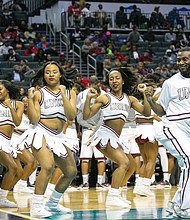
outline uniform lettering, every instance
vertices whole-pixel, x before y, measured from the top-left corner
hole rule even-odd
[[[185,87],[181,88],[177,90],[179,99],[180,100],[188,99],[190,96],[190,87]]]
[[[129,106],[127,104],[121,103],[111,103],[110,106],[110,110],[118,110],[125,111],[129,111]]]
[[[9,118],[13,116],[11,116],[10,110],[0,110],[0,117],[5,117]]]
[[[63,106],[63,102],[61,97],[60,99],[49,99],[44,101],[44,107],[45,109],[54,107],[58,107]]]

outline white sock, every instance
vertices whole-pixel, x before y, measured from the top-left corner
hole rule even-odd
[[[152,184],[155,180],[155,172],[152,176],[151,180]]]
[[[53,191],[55,188],[55,184],[48,183],[48,184],[47,188]]]
[[[102,175],[98,175],[97,180],[97,182],[101,185],[102,185],[103,177]]]
[[[142,184],[140,183],[142,183],[144,178],[142,177],[138,177],[136,181],[136,184],[134,185],[138,186]]]
[[[8,190],[4,190],[0,188],[0,200],[2,200],[6,199],[7,195],[9,191]]]
[[[23,180],[19,180],[15,185],[25,187],[27,187],[27,181]]]
[[[172,173],[168,173],[168,182],[170,180],[171,174]]]
[[[108,196],[117,196],[117,198],[120,194],[120,189],[110,188],[108,192]]]
[[[88,180],[89,174],[85,174],[87,175],[82,175],[83,180],[83,184],[88,183]]]
[[[30,184],[34,184],[36,180],[36,178],[37,168],[36,168],[33,173],[29,176],[29,182]]]
[[[62,197],[63,193],[60,193],[55,190],[52,192],[52,194],[46,204],[47,206],[52,207],[56,207],[59,202],[60,198]]]
[[[32,199],[32,204],[36,204],[43,205],[44,199],[44,195],[41,195],[33,194]]]
[[[168,174],[169,173],[164,172],[163,174],[163,178],[164,182],[165,180],[169,181]]]
[[[135,183],[139,177],[139,174],[135,174]]]

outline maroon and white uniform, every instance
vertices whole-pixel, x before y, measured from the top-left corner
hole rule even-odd
[[[179,72],[164,82],[158,102],[162,106],[166,113],[166,115],[162,117],[162,123],[158,123],[155,127],[156,131],[156,137],[173,156],[177,158],[179,165],[181,169],[181,174],[180,178],[179,187],[172,201],[179,205],[181,209],[185,209],[190,208],[190,160],[190,149],[189,145],[190,141],[190,78],[184,78]]]

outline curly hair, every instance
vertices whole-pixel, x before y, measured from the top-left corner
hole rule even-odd
[[[109,84],[109,76],[112,71],[118,71],[121,75],[124,83],[122,87],[122,91],[128,95],[131,95],[133,90],[134,90],[134,88],[137,84],[137,80],[135,76],[128,67],[120,67],[118,68],[114,68],[110,70],[110,71],[107,75],[106,82],[105,82],[108,86]]]
[[[31,78],[32,85],[35,85],[38,81],[42,79],[44,86],[48,84],[47,83],[44,78],[44,72],[45,68],[49,65],[53,65],[53,64],[57,66],[59,69],[61,76],[60,80],[60,84],[65,85],[67,89],[71,89],[72,85],[73,85],[72,81],[71,81],[66,78],[66,74],[62,67],[56,62],[54,61],[49,61],[45,63],[37,72],[35,76]]]

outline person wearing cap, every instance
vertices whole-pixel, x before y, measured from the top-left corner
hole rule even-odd
[[[164,37],[164,41],[167,42],[171,42],[172,43],[176,41],[176,33],[173,32],[173,28],[171,27],[170,27],[168,32],[165,33]]]
[[[153,28],[154,29],[159,29],[163,27],[164,27],[165,21],[164,17],[160,11],[159,12],[160,7],[159,6],[155,6],[154,9],[154,10],[151,14],[150,21],[151,25]]]
[[[173,7],[173,8],[168,14],[167,19],[169,23],[172,28],[177,28],[179,25],[182,29],[183,28],[185,27],[184,23],[180,18],[179,13],[177,7]]]
[[[91,4],[87,3],[86,3],[84,8],[81,10],[83,17],[84,20],[83,25],[84,27],[89,26],[87,27],[92,27],[94,25],[93,20],[92,13],[90,9]]]

